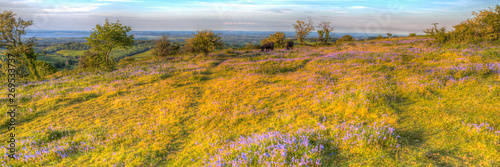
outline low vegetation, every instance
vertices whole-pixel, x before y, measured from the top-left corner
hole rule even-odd
[[[500,6],[481,11],[472,19],[455,27],[469,26],[474,29],[458,35],[462,30],[449,31],[436,25],[424,31],[428,36],[396,37],[389,33],[369,41],[357,41],[349,34],[336,41],[337,45],[328,45],[328,38],[333,29],[328,22],[322,22],[318,34],[322,34],[315,45],[304,38],[314,30],[311,19],[308,23],[299,20],[295,25],[297,42],[314,46],[300,45],[288,50],[280,48],[264,53],[254,43],[248,43],[246,48],[226,48],[220,34],[207,30],[199,31],[181,44],[170,41],[166,35],[157,41],[133,41],[133,36],[126,35],[130,27],[106,21],[104,26],[97,25],[88,42],[90,49],[84,50],[76,69],[59,71],[49,63],[38,60],[34,50],[35,40],[29,40],[17,46],[4,42],[9,47],[6,51],[28,60],[21,72],[28,76],[43,78],[19,83],[19,110],[17,114],[16,137],[18,156],[14,159],[0,155],[0,163],[4,166],[137,166],[500,166],[500,50],[497,31],[500,26],[494,21],[500,13]],[[113,60],[113,52],[127,52],[135,49],[146,50]],[[0,115],[1,131],[6,133],[10,116]],[[274,42],[286,39],[284,33],[276,32],[266,40]],[[22,22],[15,32],[20,35],[31,22]],[[2,25],[14,17],[12,13],[4,12]],[[49,55],[68,48],[66,44],[44,54]],[[120,36],[110,35],[110,26]],[[4,155],[9,151],[4,146],[0,154]],[[2,64],[1,70],[5,75],[7,68]],[[0,140],[7,141],[7,135],[1,135]],[[8,89],[1,89],[0,93],[7,94]],[[8,99],[1,99],[1,103],[6,104]],[[67,44],[75,47],[81,44]]]

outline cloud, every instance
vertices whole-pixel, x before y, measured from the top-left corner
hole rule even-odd
[[[347,8],[354,9],[367,9],[371,7],[361,6],[352,6]]]
[[[271,8],[273,9],[259,10],[262,11],[268,11],[276,13],[281,13],[293,11],[290,9],[285,9],[287,8],[283,9],[277,8]]]
[[[144,1],[140,1],[126,0],[99,0],[97,1],[111,2],[142,2]]]
[[[50,12],[59,13],[63,12],[80,13],[86,13],[91,12],[101,7],[108,4],[100,3],[95,3],[93,4],[89,4],[71,5],[61,5],[56,8],[48,9],[43,9],[43,11]]]
[[[257,23],[249,22],[225,22],[222,24],[227,25],[253,25]]]

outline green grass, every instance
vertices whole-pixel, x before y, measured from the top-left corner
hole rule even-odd
[[[56,54],[60,54],[65,56],[69,56],[73,57],[78,56],[82,56],[85,51],[86,50],[60,50],[56,52]]]
[[[69,60],[69,58],[57,57],[59,56],[52,55],[46,54],[48,55],[39,55],[37,58],[37,60],[40,60],[45,61],[49,63],[54,63],[58,61],[65,61]]]
[[[308,166],[347,166],[500,166],[500,93],[499,46],[491,44],[463,46],[461,50],[428,44],[419,37],[373,42],[357,42],[353,45],[314,47],[299,47],[289,51],[278,49],[272,52],[250,51],[236,51],[232,54],[214,53],[207,56],[197,55],[179,55],[171,59],[150,58],[121,64],[118,70],[110,72],[59,72],[42,81],[21,85],[16,90],[20,95],[18,125],[15,131],[18,142],[18,153],[36,156],[25,161],[0,158],[6,165],[23,166],[199,166],[239,160],[250,166],[264,166],[275,161],[280,166],[298,165],[301,158],[310,159]],[[1,134],[6,134],[8,118],[2,114]],[[133,57],[147,57],[151,54],[146,52]],[[0,140],[5,141],[8,136],[2,135]],[[41,150],[52,151],[37,154]],[[1,94],[7,94],[6,88]],[[2,148],[0,154],[6,154]]]
[[[137,54],[136,54],[130,57],[132,57],[137,59],[150,58],[148,57],[152,57],[155,55],[152,55],[152,50],[150,50],[145,52]]]

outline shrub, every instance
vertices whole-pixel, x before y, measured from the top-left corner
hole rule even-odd
[[[43,76],[47,76],[53,74],[58,71],[56,67],[52,66],[51,64],[44,61],[41,61],[39,60],[35,62],[37,70],[39,75],[43,77]]]
[[[54,66],[57,68],[64,68],[64,67],[66,64],[62,61],[58,61],[54,63]]]
[[[105,56],[102,56],[103,52],[93,51],[88,50],[84,52],[83,57],[82,55],[79,59],[78,67],[84,69],[92,69],[104,67],[102,68],[109,70],[114,68],[115,62],[113,61],[109,62],[109,64],[106,64],[106,61]]]
[[[193,34],[193,38],[189,39],[186,40],[186,45],[184,45],[184,50],[188,52],[197,53],[202,53],[205,55],[216,49],[221,49],[225,46],[221,39],[220,33],[218,34],[213,33],[212,30],[204,30],[202,31],[197,31],[197,34]]]
[[[345,35],[338,40],[337,41],[338,44],[344,42],[351,41],[355,41],[355,40],[352,36],[348,35]]]
[[[466,20],[457,25],[453,26],[455,30],[450,33],[450,36],[455,40],[459,42],[472,42],[491,41],[495,41],[500,39],[500,6],[498,5],[494,8],[490,8],[486,10],[479,11],[479,13],[473,12],[474,18]]]
[[[257,44],[249,43],[248,42],[244,48],[247,49],[260,49],[261,46]]]
[[[275,47],[279,47],[280,48],[284,47],[286,42],[285,40],[286,36],[285,33],[281,32],[277,32],[273,34],[272,34],[267,38],[262,40],[261,43],[263,45],[269,42],[273,42],[275,45]]]
[[[152,51],[153,55],[159,56],[161,57],[165,57],[177,54],[179,50],[179,46],[177,45],[172,45],[172,43],[168,40],[168,36],[164,35],[162,35],[161,39],[157,41],[156,40],[156,44]]]
[[[416,35],[416,33],[411,33],[410,32],[409,37],[415,37]]]
[[[443,43],[447,41],[448,41],[450,36],[448,32],[446,32],[446,27],[443,27],[439,28],[436,26],[440,23],[433,23],[434,27],[431,27],[433,28],[423,30],[423,32],[435,39],[437,40],[435,41],[439,43]]]

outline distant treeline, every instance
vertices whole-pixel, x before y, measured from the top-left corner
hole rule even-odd
[[[56,52],[60,50],[86,50],[90,49],[90,46],[86,45],[85,43],[73,42],[65,42],[67,43],[63,43],[46,47],[41,50],[42,54],[44,52],[48,54],[51,54]]]

